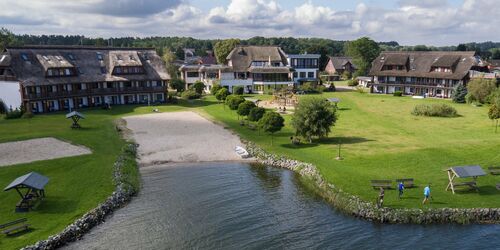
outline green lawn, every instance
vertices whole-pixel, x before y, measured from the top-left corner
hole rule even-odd
[[[16,249],[35,242],[58,232],[106,199],[114,190],[112,177],[113,165],[125,143],[116,131],[113,121],[118,118],[127,115],[149,113],[155,107],[121,106],[115,106],[112,110],[106,111],[98,109],[81,111],[86,115],[86,119],[81,121],[83,129],[75,130],[70,129],[71,121],[66,119],[64,113],[37,115],[31,119],[5,120],[0,116],[0,142],[14,141],[44,137],[53,137],[68,141],[72,143],[86,146],[94,152],[89,155],[42,161],[5,167],[0,167],[0,185],[2,189],[18,176],[34,171],[38,172],[49,177],[50,181],[46,188],[47,197],[36,210],[21,214],[14,212],[15,205],[20,199],[16,191],[0,192],[0,224],[24,217],[28,218],[32,231],[15,237],[6,237],[0,233],[0,249]],[[199,107],[196,103],[181,102],[178,106],[160,106],[161,111],[174,111],[186,109],[186,107]],[[208,101],[198,105],[209,105]]]
[[[495,134],[493,124],[487,117],[487,107],[474,107],[464,104],[454,104],[447,100],[437,100],[433,99],[417,100],[406,97],[396,97],[385,95],[373,95],[354,92],[324,93],[324,97],[337,97],[341,98],[339,120],[328,139],[310,144],[306,143],[296,147],[290,143],[289,137],[293,135],[293,131],[289,124],[290,116],[285,116],[287,124],[283,131],[275,135],[274,146],[271,146],[270,137],[240,126],[234,111],[224,110],[221,105],[206,106],[203,110],[216,119],[223,122],[237,132],[245,139],[253,141],[269,152],[316,164],[325,178],[345,191],[359,196],[368,201],[375,201],[379,191],[370,188],[370,179],[414,178],[418,188],[406,189],[405,198],[399,201],[395,190],[386,191],[385,205],[392,207],[422,207],[421,202],[424,184],[431,183],[434,200],[431,207],[500,207],[500,191],[495,189],[495,183],[500,182],[500,178],[489,175],[478,179],[480,192],[461,191],[454,195],[444,191],[447,184],[447,175],[443,170],[451,166],[478,164],[485,168],[500,164],[500,134]],[[422,103],[447,102],[457,108],[460,117],[454,118],[413,117],[410,113],[415,104]],[[336,161],[337,143],[342,141],[342,151],[343,161]]]
[[[500,192],[494,188],[494,184],[500,181],[500,177],[487,176],[477,179],[481,192],[461,192],[455,195],[444,191],[447,181],[446,174],[442,170],[449,166],[473,164],[479,164],[484,167],[500,164],[500,134],[495,134],[491,121],[486,118],[486,107],[453,104],[461,116],[456,118],[437,118],[415,117],[409,113],[417,103],[444,102],[452,104],[446,100],[416,100],[406,97],[401,98],[384,95],[359,94],[355,92],[323,93],[324,97],[340,97],[340,117],[329,138],[319,142],[294,147],[288,139],[294,133],[288,125],[290,117],[286,116],[287,126],[280,132],[276,134],[273,147],[269,135],[259,133],[240,126],[235,112],[225,108],[210,96],[200,101],[181,101],[176,105],[163,105],[157,107],[162,113],[190,109],[207,115],[223,123],[246,139],[254,141],[267,151],[316,164],[326,179],[346,191],[371,201],[378,195],[370,186],[368,180],[375,179],[415,178],[418,188],[407,190],[404,200],[397,201],[396,191],[387,191],[386,205],[393,207],[420,207],[423,185],[432,182],[434,201],[432,207],[500,207]],[[14,214],[14,207],[20,197],[14,192],[0,192],[0,224],[26,216],[33,228],[31,232],[14,237],[0,236],[0,249],[16,249],[58,232],[108,197],[114,189],[112,178],[113,165],[124,143],[115,130],[114,120],[122,116],[151,113],[154,107],[126,106],[116,106],[110,111],[96,109],[81,111],[88,117],[80,123],[84,128],[80,130],[70,130],[70,121],[65,119],[63,113],[36,116],[31,119],[7,120],[0,119],[0,142],[12,141],[51,136],[89,147],[94,153],[90,155],[44,161],[0,168],[0,187],[4,187],[15,178],[31,171],[36,171],[51,178],[47,188],[47,197],[37,210],[24,214]],[[338,141],[343,142],[342,151],[343,161],[334,160]],[[265,100],[272,96],[250,96]]]

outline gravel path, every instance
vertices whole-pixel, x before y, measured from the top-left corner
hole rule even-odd
[[[171,112],[167,113],[161,113],[126,117],[127,127],[132,130],[135,141],[140,145],[138,149],[140,158],[139,163],[143,165],[161,164],[171,162],[195,162],[218,161],[239,161],[243,160],[234,152],[234,147],[242,144],[238,137],[232,134],[231,132],[193,112]]]
[[[35,162],[33,161],[47,160],[75,156],[89,154],[93,153],[87,148],[82,146],[78,146],[53,138],[40,138],[38,139],[32,139],[23,141],[9,142],[0,144],[0,167],[17,164]]]

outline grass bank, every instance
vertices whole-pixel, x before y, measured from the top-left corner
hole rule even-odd
[[[398,200],[396,190],[386,191],[385,205],[395,208],[421,208],[422,193],[424,185],[431,183],[434,200],[431,206],[435,208],[442,207],[464,208],[483,207],[500,207],[500,193],[494,186],[500,179],[490,175],[478,178],[479,192],[464,190],[454,195],[444,190],[448,182],[445,169],[451,166],[470,165],[480,164],[483,168],[500,164],[500,134],[495,134],[490,120],[488,120],[486,107],[474,107],[462,104],[453,104],[448,100],[439,100],[433,99],[417,100],[406,97],[396,97],[385,95],[374,95],[352,92],[324,93],[323,97],[337,97],[341,99],[339,106],[340,117],[329,138],[311,144],[307,143],[298,146],[292,145],[289,139],[294,133],[290,125],[290,116],[285,116],[286,124],[285,128],[275,135],[273,147],[269,135],[240,126],[236,113],[217,105],[206,106],[202,109],[215,119],[222,122],[246,139],[255,142],[262,148],[271,153],[315,164],[327,181],[333,183],[344,191],[358,196],[367,201],[374,201],[379,193],[370,187],[370,179],[383,179],[414,178],[417,188],[407,189],[402,200]],[[410,113],[414,106],[420,103],[436,103],[444,102],[456,107],[460,116],[455,118],[414,117]],[[336,161],[337,146],[341,141],[343,161]]]

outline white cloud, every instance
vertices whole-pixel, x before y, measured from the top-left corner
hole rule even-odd
[[[465,0],[460,6],[452,5],[446,0],[400,0],[395,8],[386,8],[370,5],[369,1],[357,4],[353,10],[340,10],[330,6],[320,6],[309,0],[296,6],[286,6],[287,0],[232,0],[226,5],[204,10],[187,0],[119,0],[115,1],[93,0],[2,0],[3,9],[0,13],[0,26],[3,25],[17,33],[46,34],[83,34],[89,36],[191,36],[201,38],[218,38],[235,37],[246,38],[254,36],[293,36],[302,37],[309,36],[339,39],[352,39],[367,35],[379,41],[395,40],[405,44],[429,44],[433,45],[454,44],[471,41],[500,40],[499,32],[493,32],[500,24],[500,19],[494,17],[500,12],[500,6],[492,0]]]

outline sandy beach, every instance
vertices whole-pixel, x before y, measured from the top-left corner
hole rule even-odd
[[[139,145],[139,163],[143,166],[156,164],[188,162],[227,161],[239,161],[243,160],[234,152],[234,147],[242,144],[238,137],[222,127],[204,118],[198,114],[193,112],[168,112],[126,117],[127,126],[132,132],[132,136]]]
[[[5,166],[24,163],[28,163],[36,161],[54,159],[80,155],[91,154],[91,150],[82,146],[78,146],[53,138],[40,138],[21,141],[2,143],[0,145],[0,167]]]

